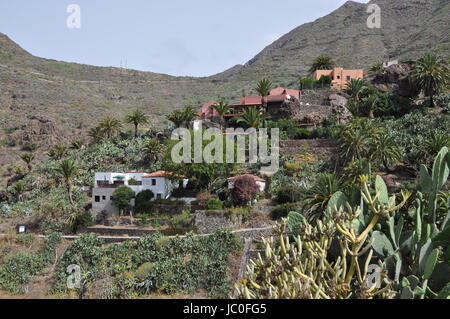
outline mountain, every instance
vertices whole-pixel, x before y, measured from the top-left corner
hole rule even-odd
[[[14,161],[24,142],[36,142],[44,150],[56,142],[68,142],[76,137],[85,135],[87,131],[108,113],[120,117],[136,107],[151,115],[152,125],[160,127],[166,124],[164,118],[167,113],[186,104],[198,105],[221,96],[235,101],[244,92],[251,93],[256,81],[264,76],[270,77],[275,84],[281,86],[296,87],[299,76],[305,76],[314,58],[321,53],[329,54],[339,65],[349,68],[367,68],[374,63],[392,58],[414,58],[427,51],[432,51],[448,58],[450,54],[450,2],[446,0],[372,0],[381,7],[381,29],[369,29],[366,24],[368,16],[366,4],[350,1],[326,16],[296,28],[273,43],[244,65],[238,65],[217,75],[202,78],[176,77],[160,74],[115,68],[98,67],[57,61],[35,57],[21,48],[5,35],[0,33],[0,165]],[[295,15],[285,14],[281,19],[294,19]]]

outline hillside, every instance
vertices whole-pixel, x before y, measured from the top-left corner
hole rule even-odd
[[[35,57],[25,51],[5,35],[0,33],[0,142],[0,166],[17,158],[21,143],[29,141],[38,143],[42,150],[59,141],[66,142],[76,137],[85,135],[87,130],[108,113],[121,117],[136,106],[151,115],[152,126],[162,127],[166,125],[164,117],[167,113],[186,104],[199,105],[208,100],[222,96],[233,100],[239,97],[243,90],[250,94],[255,81],[264,76],[270,77],[276,85],[295,87],[298,78],[305,75],[313,59],[322,52],[332,56],[341,66],[366,68],[375,62],[392,58],[413,58],[430,49],[444,56],[450,56],[450,3],[446,0],[373,0],[382,8],[382,29],[369,29],[366,25],[367,14],[365,4],[350,1],[325,17],[298,27],[270,45],[245,65],[238,65],[222,73],[206,78],[177,77],[140,71],[90,66],[56,61]],[[10,147],[1,146],[10,140]],[[280,18],[293,19],[294,15]]]

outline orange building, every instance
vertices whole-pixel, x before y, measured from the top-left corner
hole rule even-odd
[[[330,70],[316,70],[313,75],[314,80],[319,80],[323,76],[330,76],[332,80],[331,84],[333,88],[340,89],[344,89],[347,83],[352,79],[364,79],[364,72],[362,69],[358,69],[350,70],[337,67]]]

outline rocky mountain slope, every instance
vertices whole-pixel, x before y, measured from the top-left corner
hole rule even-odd
[[[350,1],[325,17],[298,27],[269,46],[245,65],[238,65],[222,73],[207,78],[176,77],[160,74],[115,68],[96,67],[56,61],[35,57],[22,49],[5,35],[0,33],[0,165],[15,160],[23,142],[36,141],[44,151],[49,145],[58,142],[66,142],[76,137],[85,135],[88,129],[108,114],[121,117],[136,106],[151,115],[152,125],[161,127],[165,125],[164,116],[169,112],[186,104],[198,105],[221,96],[234,100],[240,97],[243,91],[251,94],[255,81],[264,76],[270,77],[276,85],[295,87],[298,78],[305,75],[314,58],[322,52],[332,56],[339,65],[350,68],[367,68],[375,62],[392,58],[414,58],[426,51],[434,51],[446,57],[450,57],[450,2],[446,0],[372,0],[381,7],[381,29],[369,29],[366,25],[368,5]],[[280,15],[280,19],[293,19],[296,15]],[[277,23],[275,19],[270,19],[270,23]]]

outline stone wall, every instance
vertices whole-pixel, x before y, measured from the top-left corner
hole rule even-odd
[[[222,228],[233,229],[240,227],[242,223],[242,216],[232,216],[228,215],[226,211],[197,211],[195,214],[195,219],[194,224],[199,234],[205,234],[212,233]]]

